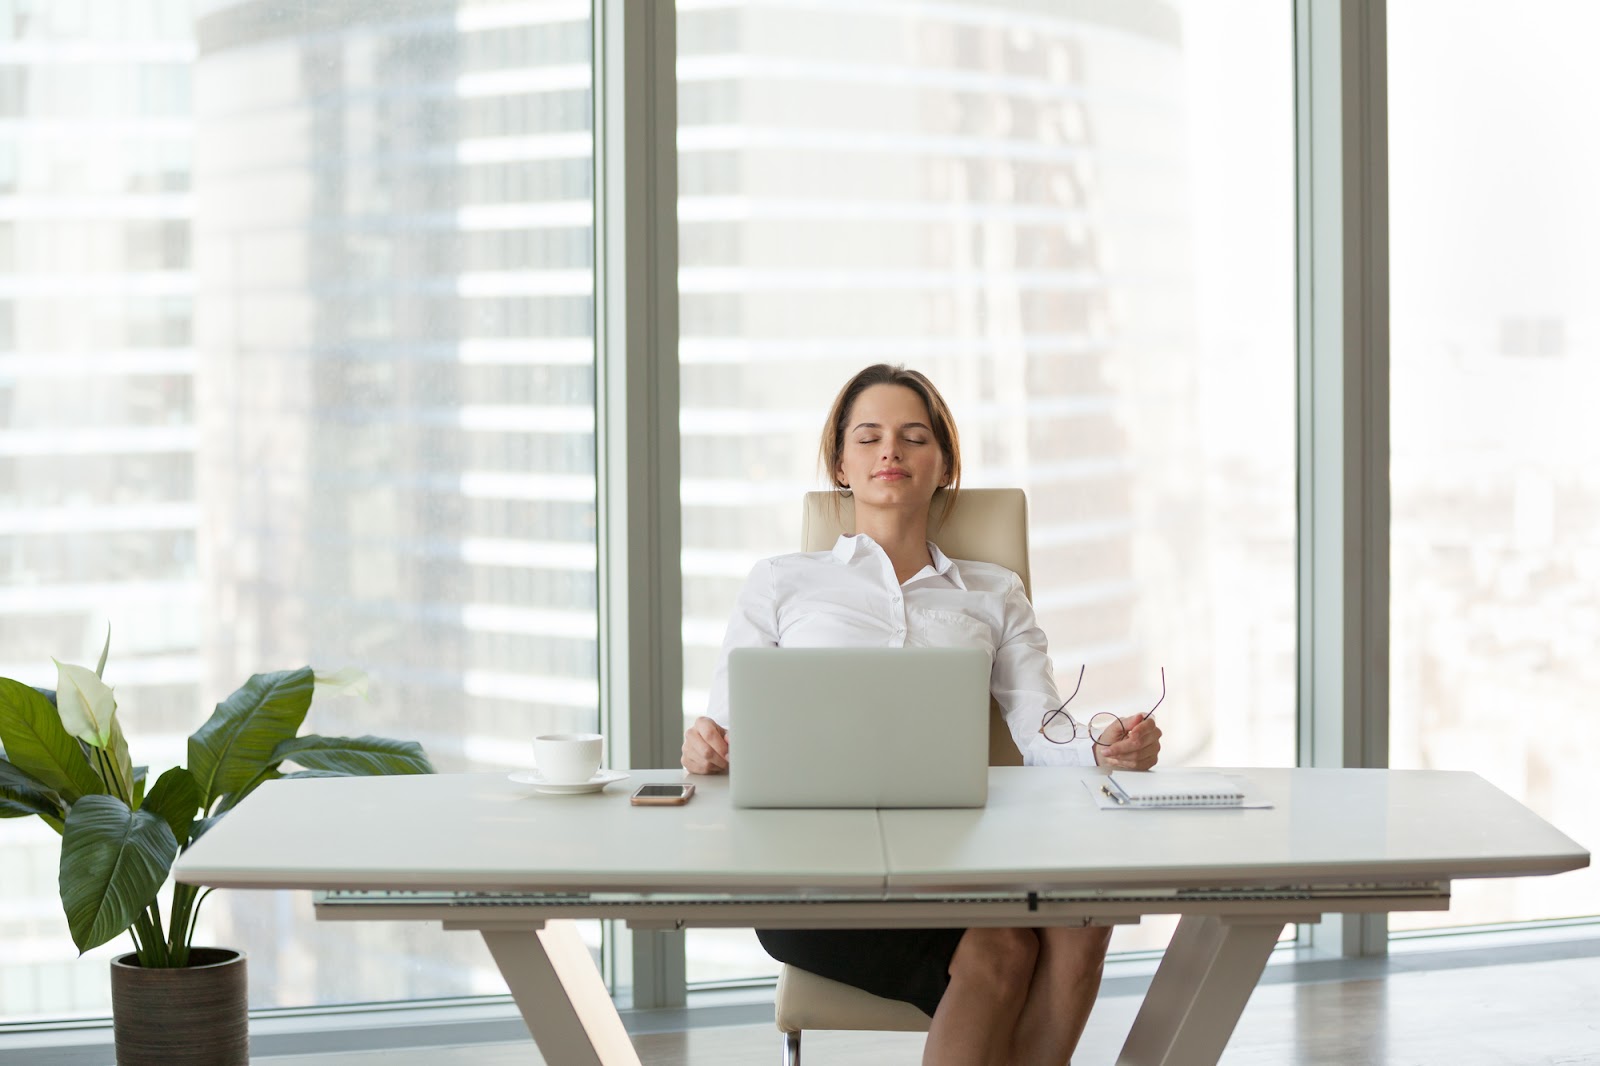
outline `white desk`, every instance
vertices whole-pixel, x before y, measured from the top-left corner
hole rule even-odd
[[[483,934],[546,1060],[565,1064],[638,1064],[612,1002],[568,918],[618,917],[638,928],[1036,925],[1131,921],[1146,913],[1183,915],[1118,1062],[1127,1066],[1215,1064],[1284,924],[1336,912],[1444,909],[1453,878],[1552,874],[1588,865],[1588,852],[1474,774],[1423,771],[1242,770],[1276,806],[1268,810],[1098,811],[1083,786],[1093,769],[996,768],[986,809],[966,811],[742,811],[730,807],[725,778],[697,778],[699,794],[687,807],[630,808],[626,796],[640,782],[679,780],[681,771],[641,771],[600,795],[546,797],[495,774],[270,782],[196,844],[177,864],[180,881],[224,887],[414,891],[416,895],[379,905],[334,893],[318,901],[318,918],[421,919]]]

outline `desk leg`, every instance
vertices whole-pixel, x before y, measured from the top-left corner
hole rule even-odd
[[[546,1063],[557,1066],[641,1066],[606,987],[572,921],[551,920],[540,930],[482,930],[482,934]]]
[[[1263,970],[1284,923],[1283,919],[1244,920],[1188,915],[1182,918],[1154,977],[1117,1062],[1118,1066],[1215,1066]]]

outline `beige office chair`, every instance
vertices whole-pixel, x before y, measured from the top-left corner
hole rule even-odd
[[[912,1004],[887,999],[785,964],[780,970],[775,999],[775,1021],[784,1038],[785,1066],[799,1066],[802,1031],[808,1029],[902,1031],[927,1031],[930,1019]],[[1026,496],[1021,489],[961,489],[947,521],[938,503],[931,521],[931,538],[948,557],[999,563],[1020,575],[1026,593],[1032,597],[1028,557]],[[830,550],[840,535],[854,529],[853,504],[846,498],[836,510],[833,492],[811,492],[806,495],[802,532],[802,551]],[[998,705],[991,701],[990,765],[1021,765],[1022,759]]]

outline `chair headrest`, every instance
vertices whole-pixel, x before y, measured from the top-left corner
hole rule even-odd
[[[1000,564],[1020,575],[1026,593],[1031,597],[1031,577],[1028,560],[1026,493],[1021,488],[977,488],[959,490],[953,508],[946,512],[947,496],[936,496],[930,523],[930,538],[949,558],[973,560]],[[830,550],[841,535],[854,531],[854,500],[829,491],[815,491],[805,494],[801,550],[809,552]]]

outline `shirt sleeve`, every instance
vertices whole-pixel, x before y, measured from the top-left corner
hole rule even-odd
[[[1062,746],[1051,742],[1038,731],[1045,713],[1059,706],[1061,702],[1053,677],[1046,639],[1019,578],[1014,573],[1004,603],[1003,632],[991,675],[991,692],[1001,708],[1026,765],[1095,766],[1092,742],[1083,737]]]
[[[726,730],[730,723],[728,692],[728,656],[732,649],[742,647],[775,647],[779,644],[777,626],[777,609],[773,561],[768,558],[755,565],[745,583],[728,624],[711,682],[707,715]]]

